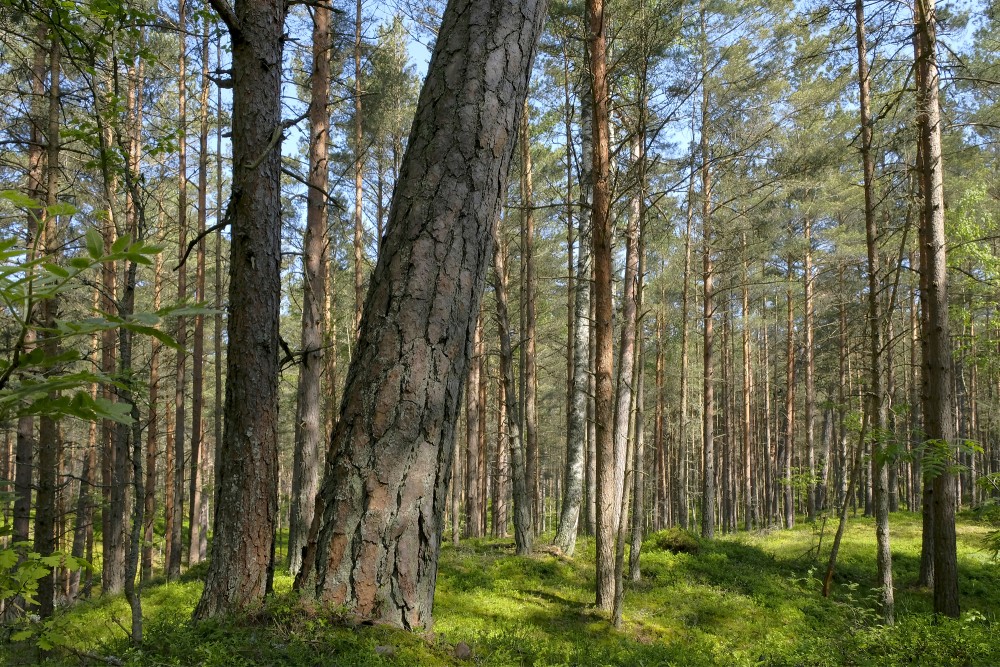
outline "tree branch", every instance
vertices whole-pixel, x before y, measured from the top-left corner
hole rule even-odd
[[[232,7],[227,0],[209,0],[209,4],[213,7],[229,30],[232,38],[241,33],[238,20]]]

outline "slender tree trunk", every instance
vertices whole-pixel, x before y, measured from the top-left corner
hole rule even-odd
[[[199,563],[207,554],[207,528],[203,511],[203,478],[205,466],[203,409],[204,401],[204,315],[199,314],[194,317],[192,360],[192,424],[190,454],[189,517],[190,541],[188,555],[189,565]],[[205,233],[207,216],[208,128],[208,21],[207,16],[203,22],[201,57],[202,61],[200,103],[199,159],[198,164],[198,228],[199,240],[196,250],[195,300],[200,303],[205,300]]]
[[[313,30],[310,117],[310,170],[307,200],[307,223],[303,245],[304,292],[302,310],[301,337],[302,358],[300,366],[297,399],[297,440],[294,455],[292,477],[292,498],[289,526],[289,568],[296,575],[301,567],[302,552],[308,540],[319,483],[323,429],[320,389],[324,359],[323,309],[326,302],[327,232],[327,204],[329,120],[328,106],[330,79],[330,8],[317,6],[313,13]]]
[[[594,266],[596,357],[595,361],[596,485],[596,588],[597,606],[609,612],[613,606],[615,541],[621,495],[621,485],[617,479],[617,462],[615,454],[612,366],[613,362],[612,317],[612,284],[611,261],[612,237],[610,206],[609,101],[606,55],[605,9],[603,0],[587,0],[588,37],[591,77],[593,160],[592,250]]]
[[[712,253],[712,178],[709,141],[709,95],[706,79],[708,74],[706,21],[704,2],[700,8],[701,32],[701,66],[703,75],[701,109],[701,152],[703,263],[703,407],[702,411],[703,443],[703,481],[701,529],[702,536],[709,539],[714,538],[716,492],[714,434],[715,404],[714,391],[714,285],[714,271]]]
[[[807,488],[807,521],[815,521],[817,506],[815,427],[815,412],[816,404],[815,373],[814,316],[812,244],[811,232],[812,220],[807,216],[803,220],[805,246],[803,275],[804,297],[805,377],[805,430],[807,463],[809,478]]]
[[[480,448],[479,430],[482,417],[480,400],[480,361],[478,356],[481,352],[482,324],[480,315],[477,320],[473,341],[474,356],[470,364],[466,392],[466,449],[465,484],[466,490],[465,519],[465,537],[478,538],[483,536],[482,509],[481,504],[483,500],[480,494],[480,474],[479,470]]]
[[[361,322],[364,297],[364,284],[363,209],[364,152],[362,87],[362,30],[363,26],[362,7],[362,0],[356,0],[354,46],[353,53],[354,69],[353,122],[354,164],[354,235],[353,243],[354,259],[354,316],[352,332],[352,341],[356,341]]]
[[[587,413],[590,376],[588,365],[591,332],[590,317],[591,285],[590,279],[591,269],[590,222],[587,210],[583,209],[579,218],[578,245],[574,301],[575,321],[572,344],[574,349],[573,394],[570,415],[564,496],[558,531],[554,543],[569,557],[574,553],[584,493],[587,434]],[[590,189],[587,185],[587,176],[584,176],[581,197],[589,196]]]
[[[159,365],[161,346],[158,341],[153,339],[150,362],[149,391],[149,404],[146,451],[146,475],[145,482],[143,544],[142,548],[140,581],[145,582],[152,580],[154,528],[156,511],[157,466],[159,429]],[[161,302],[163,260],[161,252],[155,256],[154,276],[153,310],[159,310]]]
[[[487,1],[452,0],[446,9],[418,107],[384,239],[361,322],[361,331],[348,375],[342,412],[331,443],[332,454],[321,492],[323,507],[316,557],[316,593],[324,603],[347,606],[356,617],[409,628],[430,626],[441,531],[461,390],[467,371],[486,270],[492,249],[491,233],[497,221],[536,44],[545,15],[545,2],[504,3]]]
[[[864,20],[863,0],[856,0],[855,6],[856,16],[860,113],[862,146],[861,150],[864,176],[865,215],[868,262],[869,304],[868,321],[871,350],[870,354],[871,372],[868,418],[874,435],[872,442],[872,467],[877,545],[877,560],[880,604],[884,621],[891,625],[894,621],[894,602],[891,552],[889,538],[888,474],[884,451],[888,433],[888,411],[884,381],[886,364],[883,354],[883,316],[881,312],[878,237],[875,220],[874,163],[872,152],[872,119],[870,109],[870,88]]]
[[[171,531],[167,538],[170,543],[167,562],[167,579],[179,578],[182,560],[183,534],[184,479],[186,427],[186,400],[187,324],[184,315],[177,317],[177,330],[175,339],[178,344],[176,355],[174,408],[175,412],[174,453],[173,460],[175,468],[173,479],[174,484],[172,510]],[[186,120],[187,108],[186,85],[186,0],[178,0],[179,71],[178,82],[178,102],[179,106],[178,129],[178,240],[177,301],[184,301],[187,296],[187,270],[182,261],[187,245],[187,175]]]
[[[528,482],[525,450],[520,428],[521,423],[514,381],[513,358],[508,309],[506,259],[506,248],[501,239],[494,237],[494,282],[500,350],[500,380],[503,384],[511,468],[516,552],[520,555],[527,555],[531,552],[533,537],[531,510],[531,501]]]
[[[522,115],[520,131],[522,180],[521,185],[521,222],[522,226],[521,253],[524,275],[524,302],[522,306],[524,325],[520,348],[522,352],[521,369],[523,376],[523,393],[522,391],[525,455],[525,470],[529,508],[533,524],[533,532],[539,532],[541,511],[539,458],[537,416],[536,314],[534,241],[535,233],[532,161],[531,156],[529,106],[526,100]]]
[[[926,436],[940,459],[940,470],[931,482],[934,548],[933,596],[935,613],[958,618],[960,609],[958,594],[954,475],[949,468],[954,449],[955,436],[951,419],[953,374],[949,333],[944,191],[937,59],[936,18],[933,0],[916,0],[914,7],[916,80],[919,139],[922,150],[921,188],[923,196],[920,237],[922,275],[925,275],[926,297],[924,301],[927,325],[923,332],[923,390],[926,396],[924,418]]]
[[[44,415],[39,418],[38,445],[38,482],[35,507],[34,548],[43,558],[52,555],[56,548],[56,495],[59,442],[58,424],[53,416]],[[61,43],[54,31],[49,37],[49,54],[48,126],[46,134],[46,205],[53,206],[56,202],[60,154],[60,107]],[[59,353],[59,342],[54,330],[60,306],[57,298],[51,297],[43,300],[39,305],[39,319],[43,329],[39,336],[40,345],[46,357],[55,358]],[[41,216],[39,227],[39,246],[44,249],[44,254],[54,262],[60,250],[56,220],[47,210]],[[55,569],[38,579],[37,597],[39,613],[43,619],[53,615],[55,600]]]
[[[280,300],[280,138],[282,129],[280,99],[285,3],[238,0],[235,11],[223,13],[233,41],[233,149],[232,238],[228,319],[229,331],[224,431],[217,473],[218,496],[210,561],[203,593],[194,615],[201,619],[246,608],[260,602],[270,581],[277,510],[278,323]],[[227,6],[213,1],[216,8]]]
[[[746,257],[746,235],[742,234],[741,239],[743,255],[742,308],[742,354],[743,368],[742,389],[743,393],[742,410],[743,485],[745,490],[744,527],[748,532],[759,519],[755,516],[759,507],[754,501],[753,482],[751,459],[751,434],[752,426],[751,403],[754,392],[750,322],[749,277],[749,264]]]
[[[689,361],[689,330],[688,326],[690,299],[691,258],[692,254],[692,231],[694,215],[694,194],[695,172],[694,155],[692,155],[691,171],[688,188],[685,232],[683,281],[681,299],[681,359],[677,441],[676,494],[678,521],[682,529],[687,530],[689,527],[688,500],[688,403]]]
[[[794,264],[790,255],[787,261],[786,299],[787,307],[786,330],[786,368],[785,401],[785,435],[782,460],[784,503],[784,528],[793,528],[795,521],[794,490],[792,482],[792,472],[794,440],[795,374],[795,343],[792,277]]]

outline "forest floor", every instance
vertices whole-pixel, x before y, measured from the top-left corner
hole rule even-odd
[[[897,623],[891,627],[881,625],[874,604],[875,552],[873,520],[852,518],[844,539],[831,599],[820,596],[821,580],[836,523],[799,524],[794,530],[732,534],[707,543],[675,531],[650,535],[642,549],[642,580],[627,587],[623,628],[617,630],[593,607],[594,555],[592,540],[581,540],[575,559],[565,559],[541,545],[534,557],[515,557],[510,540],[481,539],[443,547],[435,604],[435,631],[422,635],[378,627],[351,627],[334,614],[298,600],[286,575],[276,578],[277,593],[260,611],[243,618],[192,624],[189,619],[202,587],[199,567],[174,584],[155,583],[144,590],[145,640],[142,650],[131,648],[124,636],[130,614],[123,598],[81,603],[57,617],[58,636],[69,646],[52,652],[52,664],[103,664],[134,665],[756,665],[1000,665],[1000,566],[981,545],[989,526],[966,512],[959,519],[959,573],[963,614],[960,620],[934,620],[929,589],[915,587],[920,551],[920,516],[897,512],[891,520]],[[37,658],[27,647],[0,647],[0,663],[34,664]],[[662,547],[679,543],[694,552],[674,553]]]

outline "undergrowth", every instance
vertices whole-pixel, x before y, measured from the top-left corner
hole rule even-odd
[[[593,541],[582,539],[573,560],[546,549],[529,558],[515,556],[509,540],[465,540],[459,547],[444,545],[435,603],[433,632],[420,635],[382,627],[352,626],[336,611],[297,598],[286,576],[276,579],[276,594],[259,609],[236,618],[194,624],[188,619],[201,591],[200,571],[177,582],[153,585],[144,590],[145,638],[142,648],[132,648],[125,637],[129,609],[121,598],[81,603],[58,617],[73,647],[50,655],[50,664],[102,664],[97,656],[130,665],[497,665],[985,665],[1000,665],[1000,635],[996,613],[1000,606],[1000,572],[982,543],[991,526],[963,514],[958,527],[960,585],[963,613],[959,620],[933,618],[929,591],[914,586],[919,565],[920,516],[902,513],[891,517],[898,623],[891,627],[881,625],[875,606],[874,525],[870,519],[853,518],[845,535],[832,597],[824,599],[819,593],[832,527],[804,523],[794,530],[735,534],[708,542],[677,530],[652,534],[643,545],[642,580],[627,588],[624,626],[617,631],[593,605]],[[0,648],[0,663],[34,664],[39,657],[24,645]]]

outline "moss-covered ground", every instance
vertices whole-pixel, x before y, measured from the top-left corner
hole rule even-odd
[[[582,540],[575,558],[569,560],[541,546],[532,558],[515,557],[510,540],[473,540],[443,547],[432,632],[417,635],[382,627],[350,626],[336,612],[296,599],[287,577],[277,577],[276,595],[259,610],[242,618],[194,624],[188,619],[201,591],[200,569],[187,574],[180,582],[154,584],[144,589],[145,639],[142,648],[132,648],[124,637],[130,613],[123,599],[98,599],[61,612],[57,628],[69,647],[54,650],[48,659],[55,664],[102,664],[151,665],[850,665],[1000,665],[1000,567],[981,546],[989,526],[965,514],[959,521],[959,568],[963,615],[958,621],[933,618],[930,590],[915,587],[920,551],[920,518],[912,513],[891,516],[897,624],[884,627],[874,606],[874,527],[871,519],[852,518],[846,532],[831,599],[820,596],[820,581],[836,523],[801,524],[793,530],[723,536],[709,543],[682,535],[653,534],[643,545],[641,581],[627,587],[623,628],[616,630],[593,606],[594,569],[592,540]],[[40,659],[29,646],[0,647],[0,662],[32,664]]]

